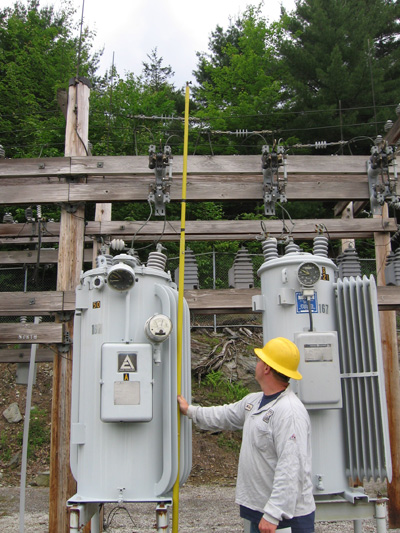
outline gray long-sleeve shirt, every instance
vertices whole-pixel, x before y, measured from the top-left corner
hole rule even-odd
[[[289,386],[278,398],[259,409],[259,405],[263,396],[262,392],[249,394],[239,402],[227,405],[211,407],[189,406],[188,415],[200,428],[210,430],[221,429],[234,430],[243,429],[243,436],[239,462],[236,492],[236,503],[263,513],[266,520],[275,524],[284,518],[290,519],[294,516],[307,515],[316,509],[312,491],[311,468],[311,441],[309,416],[303,404],[291,390]]]

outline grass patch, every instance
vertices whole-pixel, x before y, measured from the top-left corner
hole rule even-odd
[[[219,404],[232,403],[240,400],[249,393],[249,389],[240,382],[232,382],[227,379],[221,371],[213,371],[208,373],[201,382],[200,387],[208,389],[207,400],[214,404]]]

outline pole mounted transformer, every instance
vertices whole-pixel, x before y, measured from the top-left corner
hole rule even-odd
[[[276,238],[267,238],[262,244],[265,261],[258,271],[261,282],[261,295],[253,296],[253,310],[262,312],[263,339],[264,343],[277,336],[285,337],[296,343],[300,352],[299,370],[303,379],[291,385],[309,412],[312,427],[313,483],[318,520],[330,520],[336,510],[336,520],[360,520],[360,505],[368,509],[362,518],[382,516],[375,506],[383,502],[368,498],[362,487],[353,487],[364,480],[391,480],[392,472],[384,378],[376,286],[373,278],[355,276],[338,278],[338,268],[328,256],[328,239],[320,234],[315,237],[313,253],[303,252],[293,243],[288,244],[285,255],[279,257]],[[381,520],[379,532],[386,531],[386,523]]]
[[[70,459],[72,472],[77,482],[77,492],[68,502],[71,517],[82,526],[102,502],[156,502],[164,510],[172,501],[172,492],[178,473],[177,348],[178,291],[165,267],[167,259],[160,249],[150,253],[145,266],[133,252],[98,256],[96,268],[82,274],[76,293],[76,310],[74,328],[74,359],[72,383],[71,442]],[[182,327],[182,395],[191,398],[190,319],[188,307],[185,300]],[[189,475],[191,468],[191,423],[185,416],[181,423],[179,480],[182,485]]]

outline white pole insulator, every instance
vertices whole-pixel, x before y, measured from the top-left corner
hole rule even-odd
[[[125,248],[125,244],[124,240],[120,239],[113,239],[110,244],[111,249],[119,251],[121,251]]]

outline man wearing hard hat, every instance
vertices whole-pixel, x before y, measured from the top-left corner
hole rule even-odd
[[[304,406],[291,389],[289,383],[290,378],[298,380],[303,378],[297,369],[299,364],[300,356],[297,346],[286,338],[278,337],[267,342],[264,347],[254,349],[258,359],[255,371],[255,377],[261,388],[261,392],[250,394],[238,402],[227,405],[210,407],[190,406],[182,396],[178,396],[180,411],[191,418],[201,429],[214,430],[218,429],[235,430],[243,429],[243,435],[239,461],[236,491],[236,501],[240,506],[240,516],[251,523],[250,533],[271,533],[277,530],[291,527],[292,533],[314,533],[315,504],[312,491],[311,468],[311,448],[310,419]]]

